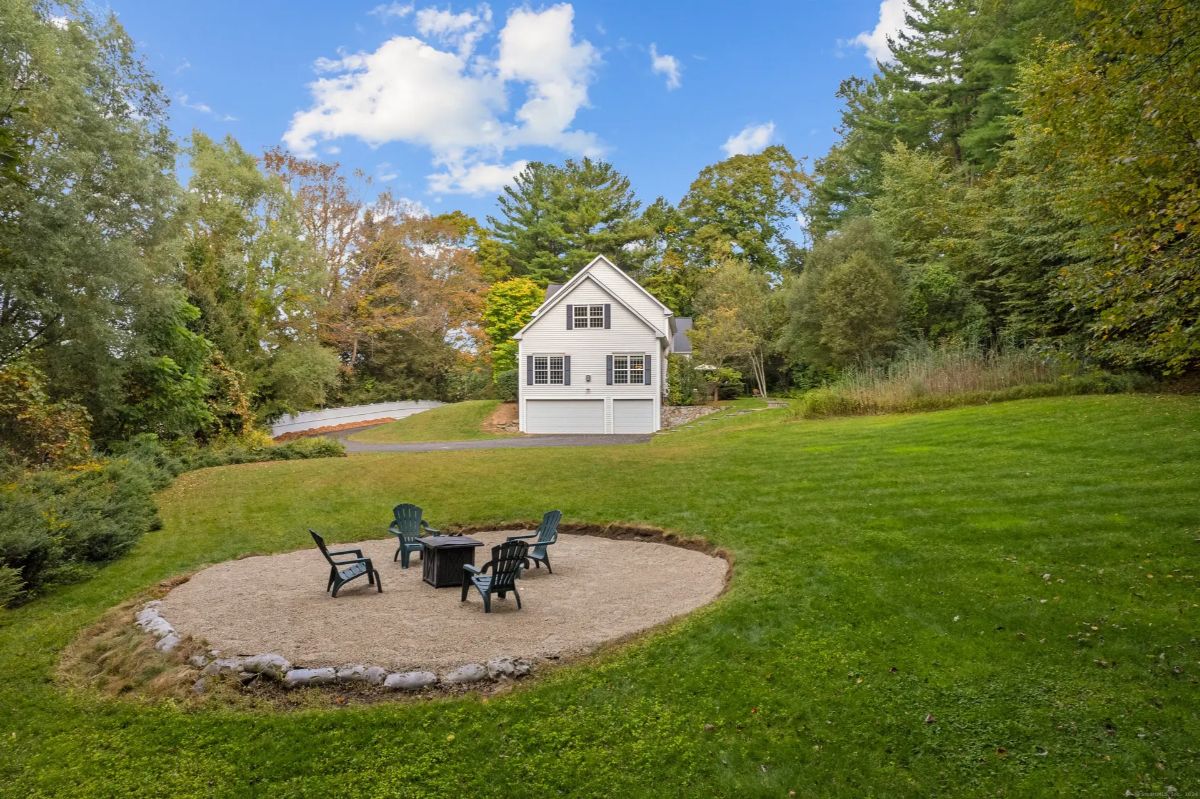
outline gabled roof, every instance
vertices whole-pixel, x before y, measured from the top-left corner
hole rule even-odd
[[[549,299],[558,291],[563,288],[563,284],[555,283],[548,283],[545,292],[544,301]]]
[[[570,294],[572,289],[586,281],[592,284],[618,305],[633,314],[636,319],[648,328],[657,338],[666,338],[663,332],[627,302],[621,299],[609,288],[603,283],[584,273],[594,262],[586,266],[559,289],[533,312],[533,317],[525,327],[518,331],[511,337],[519,341],[525,331],[532,327],[543,315],[547,311],[559,304],[561,300]]]
[[[672,316],[673,312],[622,270],[603,255],[598,255],[593,260],[583,267],[568,281],[552,291],[548,285],[545,303],[532,313],[535,318],[543,312],[553,306],[555,297],[560,298],[591,272],[594,266],[601,262],[605,263],[638,291],[648,298],[663,311],[665,315]],[[629,307],[627,303],[621,302],[622,306]]]
[[[599,255],[580,271],[582,272],[588,270],[596,263],[602,261],[608,265],[630,284],[646,297],[659,307],[667,316],[673,315],[673,312],[659,300],[625,272],[610,261],[609,259],[602,255]]]

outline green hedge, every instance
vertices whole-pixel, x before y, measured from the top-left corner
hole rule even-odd
[[[26,600],[50,586],[77,580],[88,575],[97,565],[121,556],[146,532],[160,525],[152,496],[180,473],[192,469],[229,464],[345,455],[339,442],[321,438],[301,439],[277,446],[231,442],[208,448],[166,446],[149,434],[120,445],[110,458],[71,469],[11,470],[0,487],[0,607]]]

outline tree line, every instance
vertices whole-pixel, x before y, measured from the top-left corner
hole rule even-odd
[[[494,215],[481,221],[460,212],[430,215],[373,188],[368,177],[276,149],[258,155],[198,132],[179,143],[168,132],[166,96],[118,23],[77,3],[1,0],[0,65],[0,411],[5,447],[13,453],[70,451],[86,439],[108,445],[148,431],[162,438],[206,441],[241,435],[279,414],[323,405],[422,396],[453,400],[512,391],[516,332],[540,302],[547,283],[564,281],[597,254],[607,255],[681,316],[695,316],[696,362],[763,391],[818,384],[852,365],[885,361],[915,342],[955,341],[1054,350],[1104,365],[1168,375],[1190,372],[1200,361],[1200,278],[1196,233],[1200,217],[1200,141],[1194,109],[1200,96],[1200,9],[1184,0],[912,0],[905,31],[873,76],[843,81],[840,140],[807,170],[780,144],[704,167],[678,203],[640,201],[628,177],[600,159],[530,164],[498,198]],[[182,152],[189,176],[181,184],[174,163]]]

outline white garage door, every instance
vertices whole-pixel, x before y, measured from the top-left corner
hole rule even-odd
[[[532,433],[604,433],[604,400],[535,400],[531,399],[526,401],[526,431]]]
[[[615,399],[613,413],[613,433],[649,433],[654,431],[653,418],[653,400]]]

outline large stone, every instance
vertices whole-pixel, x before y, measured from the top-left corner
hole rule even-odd
[[[263,675],[272,679],[281,679],[292,667],[289,661],[280,655],[272,653],[268,653],[242,659],[242,669],[249,672]]]
[[[490,660],[486,663],[487,674],[489,678],[496,679],[514,676],[515,666],[513,659],[509,657],[503,657]]]
[[[311,669],[291,669],[284,676],[284,684],[289,687],[295,687],[324,684],[334,682],[337,676],[336,670],[330,667]]]
[[[442,677],[442,682],[449,684],[463,684],[476,682],[485,679],[488,675],[488,669],[479,663],[470,663],[453,670]]]
[[[382,685],[385,681],[388,675],[387,669],[377,666],[369,666],[365,672],[366,682],[372,685]]]
[[[199,669],[203,669],[209,664],[209,658],[202,654],[194,654],[188,658],[189,665]]]
[[[395,673],[388,675],[383,684],[385,688],[393,690],[416,691],[436,683],[438,678],[434,673],[426,671],[413,671],[411,672]]]
[[[366,667],[362,665],[354,665],[341,667],[337,671],[337,680],[344,683],[367,682]]]
[[[529,659],[518,658],[513,660],[513,677],[521,677],[529,675],[533,669],[533,663]]]
[[[233,674],[239,673],[243,671],[241,658],[219,658],[209,663],[204,669],[204,674],[210,676]]]
[[[156,649],[162,652],[167,653],[172,651],[178,646],[181,641],[180,637],[173,632],[159,639],[155,646]]]

